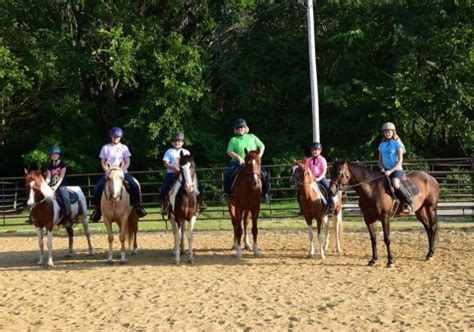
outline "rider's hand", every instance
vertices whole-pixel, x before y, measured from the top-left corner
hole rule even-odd
[[[242,165],[246,162],[241,158],[239,158],[239,164]]]
[[[387,170],[386,172],[385,170],[385,176],[389,177],[390,175],[391,173],[392,175],[392,171],[391,170]]]

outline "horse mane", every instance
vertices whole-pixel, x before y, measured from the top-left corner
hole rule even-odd
[[[246,162],[252,159],[256,159],[259,163],[261,163],[261,159],[259,155],[260,150],[255,150],[251,151],[246,151],[246,155],[245,160]]]
[[[363,165],[359,162],[358,161],[354,162],[353,162],[346,160],[345,162],[348,164],[352,171],[354,171],[364,179],[362,180],[371,180],[377,177],[380,177],[380,172],[373,170],[370,169]]]
[[[180,161],[179,162],[181,166],[187,164],[187,163],[191,163],[191,166],[194,167],[195,167],[195,163],[193,158],[191,154],[187,154],[180,157]]]

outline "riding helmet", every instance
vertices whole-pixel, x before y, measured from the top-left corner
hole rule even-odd
[[[381,129],[382,131],[387,130],[396,130],[396,128],[394,124],[390,122],[385,122],[387,123],[384,123]]]
[[[313,142],[310,146],[310,149],[315,149],[322,150],[322,146],[321,143],[317,142]]]
[[[59,146],[54,146],[50,148],[49,152],[50,156],[52,154],[61,154],[61,150]]]
[[[235,119],[234,125],[234,129],[236,129],[242,127],[246,127],[247,125],[246,121],[243,119],[237,119],[236,121]]]
[[[175,141],[180,140],[184,141],[185,137],[184,139],[184,134],[180,132],[175,132],[172,136],[171,141]]]
[[[113,127],[110,131],[110,136],[121,137],[123,137],[124,132],[123,131],[121,128],[117,127]]]

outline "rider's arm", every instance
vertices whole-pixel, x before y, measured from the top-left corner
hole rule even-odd
[[[50,170],[47,170],[46,178],[45,180],[47,184],[49,184],[51,180],[51,174]]]
[[[262,145],[260,148],[259,157],[262,158],[265,150],[265,145]]]
[[[322,178],[324,178],[327,170],[327,164],[324,160],[324,163],[321,159],[320,163],[321,162],[323,166],[322,169],[322,171],[320,176],[316,178],[316,181],[321,181]]]
[[[128,169],[130,165],[131,162],[130,157],[125,157],[124,160],[124,165],[122,165],[122,168],[124,171]]]
[[[239,162],[239,164],[244,164],[244,161],[239,155],[232,151],[228,151],[230,152],[227,152],[228,156],[233,159]]]
[[[165,168],[170,169],[176,172],[179,172],[180,170],[181,169],[177,166],[172,165],[166,161],[163,162]]]
[[[108,159],[105,159],[101,158],[101,166],[104,171],[104,172],[108,172],[109,168],[109,166],[107,160]]]
[[[61,170],[61,172],[59,178],[57,182],[53,187],[54,190],[56,190],[62,183],[64,179],[66,172],[66,167],[63,167]]]

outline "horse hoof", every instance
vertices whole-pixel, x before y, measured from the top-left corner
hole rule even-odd
[[[427,255],[426,260],[429,261],[433,260],[433,256],[428,256]]]
[[[310,254],[307,256],[310,260],[311,259],[315,258],[314,254]]]
[[[375,265],[376,267],[376,261],[372,261],[372,260],[368,262],[368,266],[374,267]]]
[[[192,258],[188,260],[188,263],[192,265],[195,263],[194,258]]]
[[[94,255],[93,252],[94,251],[89,251],[88,256],[90,256],[90,257]]]
[[[113,265],[113,261],[111,261],[107,260],[105,264],[111,266]]]
[[[395,264],[392,262],[388,263],[387,264],[387,268],[391,268],[395,267]]]
[[[127,261],[120,261],[120,263],[118,264],[122,265],[122,266],[127,264]]]
[[[67,253],[67,255],[66,253],[64,257],[68,258],[72,257],[72,253]]]

